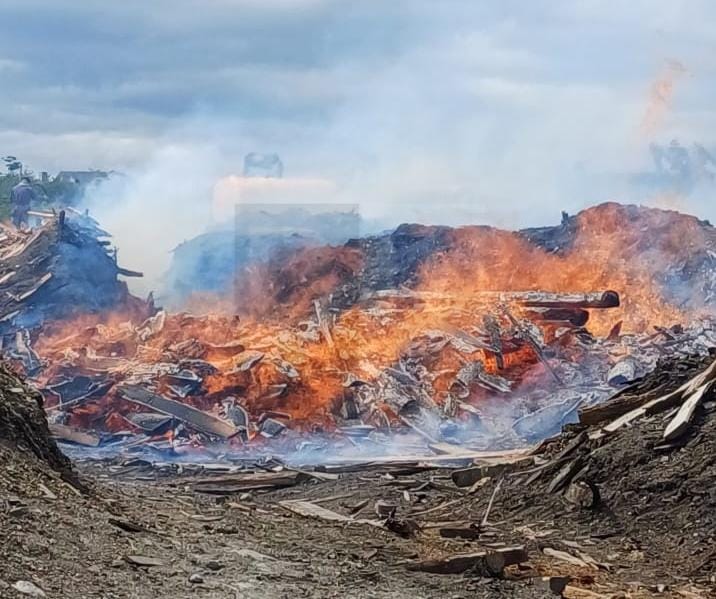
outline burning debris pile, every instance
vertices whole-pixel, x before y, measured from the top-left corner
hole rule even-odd
[[[39,359],[30,346],[30,333],[39,330],[46,322],[72,318],[81,314],[89,314],[118,309],[137,316],[150,308],[129,294],[127,286],[116,278],[119,274],[142,276],[116,266],[116,256],[108,252],[107,233],[98,228],[97,223],[86,215],[61,212],[59,214],[39,213],[46,222],[30,232],[4,227],[0,233],[0,332],[6,354],[21,360],[27,373],[32,374],[40,367]]]
[[[485,227],[446,228],[403,225],[390,234],[352,241],[341,247],[311,247],[246,267],[238,275],[234,293],[236,305],[220,297],[210,305],[223,307],[222,313],[200,315],[159,311],[142,320],[121,311],[46,324],[32,346],[44,365],[33,374],[46,399],[57,435],[89,446],[112,443],[114,448],[140,445],[186,453],[224,439],[232,452],[257,451],[271,438],[273,448],[311,461],[328,442],[338,457],[342,445],[353,454],[385,454],[401,444],[400,453],[448,453],[517,446],[554,434],[564,423],[577,420],[577,411],[600,402],[654,368],[663,355],[705,354],[716,342],[711,316],[716,285],[716,232],[708,223],[676,213],[607,203],[567,218],[559,226],[513,233]]]

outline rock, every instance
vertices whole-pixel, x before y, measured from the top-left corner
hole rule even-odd
[[[211,560],[207,562],[206,561],[205,567],[210,570],[214,571],[218,571],[224,568],[224,565],[217,560]]]
[[[15,590],[24,595],[32,597],[41,598],[46,597],[45,592],[33,583],[29,581],[20,580],[15,583],[12,586]]]

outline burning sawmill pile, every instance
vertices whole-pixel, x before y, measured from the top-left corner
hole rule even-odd
[[[329,445],[333,454],[383,455],[397,450],[402,454],[449,453],[520,446],[556,433],[564,423],[577,421],[577,411],[600,403],[656,367],[664,358],[707,353],[716,343],[716,331],[710,319],[716,285],[716,232],[708,223],[672,212],[606,204],[564,219],[560,226],[513,233],[485,227],[446,228],[404,225],[389,234],[352,241],[341,247],[311,247],[246,267],[237,276],[233,298],[212,298],[203,314],[157,311],[143,319],[119,310],[45,323],[39,335],[25,336],[25,347],[43,363],[30,374],[44,395],[56,436],[75,443],[119,449],[149,448],[183,454],[208,449],[222,454],[263,449],[311,460]]]

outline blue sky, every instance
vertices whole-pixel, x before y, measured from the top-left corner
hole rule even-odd
[[[620,176],[646,166],[648,142],[676,139],[713,146],[716,122],[716,4],[705,0],[634,0],[627,2],[555,0],[489,2],[484,0],[167,0],[135,1],[3,0],[0,4],[0,153],[20,156],[34,170],[109,168],[145,173],[168,155],[181,158],[161,172],[183,176],[193,169],[208,179],[240,171],[241,158],[248,151],[277,151],[283,158],[288,176],[335,180],[341,201],[358,201],[371,216],[453,223],[480,220],[509,226],[556,221],[559,207],[572,211],[598,200],[626,199]],[[650,86],[664,71],[667,61],[679,61],[688,71],[676,79],[672,104],[648,133],[639,129],[649,105]]]

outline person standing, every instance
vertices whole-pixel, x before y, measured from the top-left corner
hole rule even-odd
[[[11,203],[12,217],[12,221],[16,228],[20,229],[28,226],[28,213],[31,207],[32,202],[36,200],[36,195],[32,185],[31,180],[27,177],[23,177],[18,185],[14,186],[12,190],[10,199]]]

